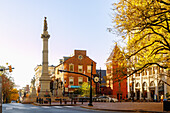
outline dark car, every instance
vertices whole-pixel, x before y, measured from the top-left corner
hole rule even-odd
[[[97,101],[102,102],[116,102],[119,101],[115,98],[112,98],[108,96],[99,96],[97,99]]]

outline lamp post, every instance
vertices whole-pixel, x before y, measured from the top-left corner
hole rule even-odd
[[[93,73],[92,75],[93,71],[93,61],[91,64],[91,71],[90,84],[90,100],[88,106],[93,106],[92,103],[92,77]]]
[[[132,74],[132,102],[134,102],[134,79]]]
[[[99,80],[100,78],[99,82],[100,80],[99,84],[100,82],[99,89],[100,91],[99,91],[101,95],[101,76],[102,76],[101,73],[101,66],[100,69]]]

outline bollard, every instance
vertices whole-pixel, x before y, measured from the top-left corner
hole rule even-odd
[[[62,104],[62,99],[60,99],[60,104]]]
[[[37,96],[36,101],[38,104],[38,98]]]
[[[49,98],[49,103],[51,106],[51,98]]]
[[[67,104],[67,101],[65,99],[65,104]]]
[[[82,99],[82,105],[83,103],[83,97]]]
[[[43,99],[42,97],[41,103],[43,104]]]
[[[39,98],[39,104],[41,104],[41,98]]]
[[[71,99],[71,104],[73,104],[73,99]]]
[[[74,104],[76,104],[76,100],[74,100]]]

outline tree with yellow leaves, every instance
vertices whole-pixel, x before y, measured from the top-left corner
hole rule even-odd
[[[11,90],[10,97],[10,101],[13,101],[11,100],[16,101],[19,99],[19,94],[18,93],[19,91],[15,88]]]
[[[129,76],[137,72],[143,71],[145,67],[146,68],[152,65],[156,65],[161,68],[168,69],[170,69],[170,1],[168,0],[120,0],[120,2],[116,4],[114,4],[116,11],[116,16],[113,22],[116,23],[115,26],[119,32],[123,34],[123,39],[128,39],[127,44],[127,48],[128,52],[126,52],[126,59],[123,60],[129,60],[128,67],[132,67],[131,68]]]

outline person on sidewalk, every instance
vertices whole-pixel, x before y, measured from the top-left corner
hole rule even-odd
[[[161,101],[162,103],[164,98],[162,94],[161,96]]]

